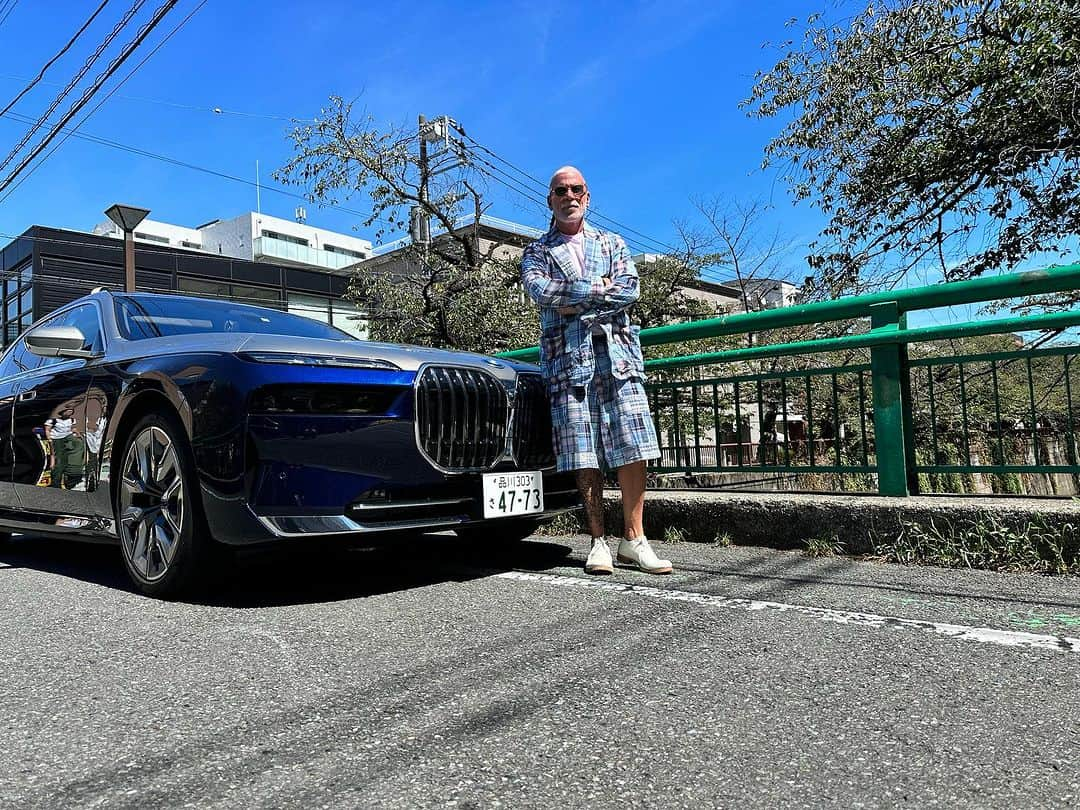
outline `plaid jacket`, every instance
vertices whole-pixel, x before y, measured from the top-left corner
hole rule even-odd
[[[613,377],[620,379],[645,379],[638,327],[631,325],[627,310],[639,298],[639,277],[625,243],[617,234],[601,231],[586,224],[584,228],[585,273],[579,272],[569,246],[561,241],[556,227],[527,247],[522,258],[521,271],[522,281],[531,298],[539,304],[542,330],[540,346],[542,371],[552,389],[585,386],[592,378],[595,366],[592,333],[597,326],[605,333]],[[564,307],[575,307],[576,315],[562,315],[558,310]],[[609,278],[614,282],[606,288],[603,277]]]

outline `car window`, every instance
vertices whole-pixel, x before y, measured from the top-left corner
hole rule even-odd
[[[31,354],[28,349],[25,349],[26,354],[37,359],[33,368],[39,368],[63,362],[68,358],[52,357],[47,357]],[[61,313],[41,322],[35,328],[62,326],[62,320],[65,313]]]
[[[0,378],[5,378],[19,373],[19,369],[14,365],[14,358],[17,347],[13,344],[0,360]]]
[[[100,322],[96,307],[92,304],[85,304],[65,311],[47,319],[38,324],[34,329],[49,327],[60,327],[69,326],[78,328],[85,337],[84,348],[97,352],[102,351],[102,342]],[[64,357],[45,357],[30,355],[37,358],[33,368],[39,368],[66,362],[72,358]]]
[[[16,375],[39,367],[43,358],[33,354],[27,349],[24,339],[20,338],[10,349],[0,362],[0,377],[7,377]]]
[[[267,334],[349,341],[356,340],[353,336],[328,324],[272,309],[216,300],[187,298],[179,296],[150,296],[128,295],[116,297],[116,318],[120,333],[126,339],[131,340],[191,334],[232,332]]]
[[[85,338],[84,348],[96,352],[103,351],[103,345],[100,322],[96,306],[92,304],[86,304],[72,309],[63,314],[59,322],[51,325],[76,327],[81,331]]]

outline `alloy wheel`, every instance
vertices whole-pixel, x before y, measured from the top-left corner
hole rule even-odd
[[[138,433],[128,446],[123,463],[119,492],[119,527],[124,553],[133,572],[147,582],[154,582],[166,575],[180,545],[185,515],[184,483],[176,447],[166,431],[151,424]]]

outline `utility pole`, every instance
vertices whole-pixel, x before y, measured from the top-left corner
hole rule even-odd
[[[472,249],[473,254],[469,263],[473,268],[479,264],[480,252],[479,231],[482,213],[480,194],[466,181],[462,181],[465,187],[473,197],[474,203],[474,216],[471,239]]]
[[[420,172],[419,195],[421,205],[423,206],[425,215],[428,198],[428,174],[429,170],[428,163],[428,155],[426,134],[427,126],[426,116],[420,114],[418,119],[419,157]]]
[[[414,243],[420,244],[426,249],[430,242],[430,223],[432,211],[429,187],[431,178],[454,168],[461,164],[452,160],[448,166],[445,160],[433,170],[430,159],[428,142],[443,141],[444,149],[435,152],[436,163],[451,150],[450,126],[457,126],[446,116],[441,116],[429,122],[425,115],[418,115],[419,158],[418,162],[419,176],[417,203],[410,211],[410,234]]]
[[[428,208],[428,193],[429,173],[427,139],[427,117],[421,114],[418,118],[419,160],[419,169],[420,173],[418,195],[419,200],[418,205],[413,207],[410,218],[410,233],[414,242],[423,245],[425,252],[430,241],[430,220]]]

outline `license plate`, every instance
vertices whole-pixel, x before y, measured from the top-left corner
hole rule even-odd
[[[484,518],[494,518],[543,512],[543,482],[541,472],[530,472],[492,473],[483,475]]]

